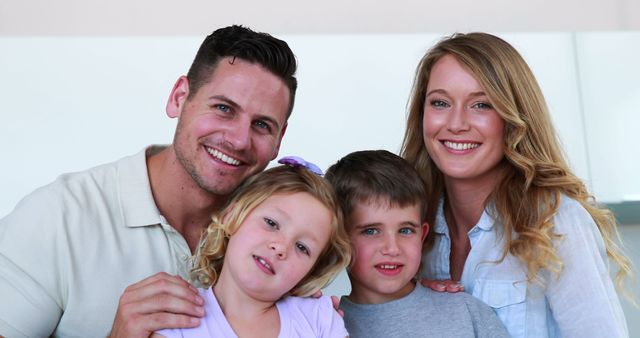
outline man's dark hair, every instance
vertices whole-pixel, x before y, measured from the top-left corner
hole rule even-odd
[[[426,219],[427,206],[426,201],[426,194],[424,184],[415,170],[406,160],[386,150],[367,150],[350,153],[338,161],[327,170],[325,177],[333,186],[336,191],[340,205],[344,213],[345,219],[349,218],[358,202],[388,202],[390,206],[404,207],[419,204],[422,221]]]
[[[266,33],[257,32],[242,26],[234,25],[218,29],[205,38],[198,51],[187,75],[190,88],[189,99],[193,96],[201,87],[209,81],[212,74],[221,59],[228,57],[237,58],[252,63],[258,64],[278,77],[285,83],[289,90],[289,106],[287,117],[292,113],[297,85],[296,75],[297,63],[294,55],[287,43]]]

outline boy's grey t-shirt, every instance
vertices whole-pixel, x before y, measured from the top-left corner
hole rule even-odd
[[[340,306],[345,313],[344,320],[350,338],[366,337],[371,338],[379,337],[392,338],[427,337],[498,337],[509,337],[508,333],[503,325],[491,308],[472,296],[463,292],[454,293],[438,292],[426,288],[418,284],[412,292],[403,298],[381,304],[355,304],[345,297],[341,299]]]

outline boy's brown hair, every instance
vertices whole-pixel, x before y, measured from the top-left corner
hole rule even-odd
[[[338,161],[327,170],[325,177],[333,186],[337,194],[339,203],[347,220],[350,216],[358,202],[369,203],[373,202],[382,203],[387,203],[391,206],[405,207],[419,204],[420,208],[421,222],[426,219],[427,212],[426,193],[424,184],[415,169],[404,159],[386,150],[364,150],[350,153]]]

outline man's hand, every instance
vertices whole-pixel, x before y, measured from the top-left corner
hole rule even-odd
[[[419,281],[423,286],[439,292],[447,292],[454,293],[464,291],[464,286],[460,282],[451,280],[429,280],[423,279]]]
[[[204,301],[198,294],[198,290],[180,277],[161,272],[129,286],[120,298],[116,315],[110,337],[147,338],[156,330],[167,328],[186,328],[199,326],[200,318],[204,316]]]

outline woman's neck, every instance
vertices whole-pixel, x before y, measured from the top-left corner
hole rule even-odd
[[[244,292],[233,282],[225,279],[226,275],[222,270],[219,280],[212,289],[217,300],[227,321],[239,337],[277,337],[280,331],[280,319],[277,307],[274,302],[262,301],[254,298]]]
[[[444,209],[450,232],[454,232],[466,235],[467,232],[477,224],[485,208],[487,200],[495,188],[497,183],[498,173],[496,172],[492,175],[487,175],[483,178],[469,179],[465,180],[452,178],[445,178],[445,184],[446,192]]]
[[[450,267],[449,272],[452,279],[457,281],[461,280],[466,260],[471,249],[470,240],[467,233],[477,224],[484,210],[488,197],[493,191],[497,181],[496,174],[482,179],[464,180],[449,178],[445,180],[446,193],[444,207],[444,216],[447,222],[451,242],[450,263]]]

